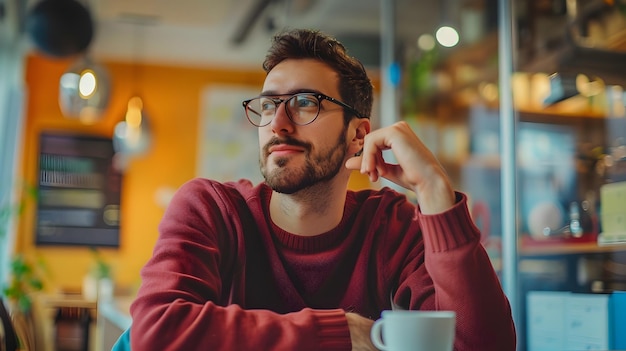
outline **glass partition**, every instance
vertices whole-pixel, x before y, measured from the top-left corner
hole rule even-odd
[[[461,28],[459,44],[449,48],[437,43],[429,47],[416,46],[404,51],[401,96],[402,117],[409,122],[442,162],[458,188],[469,195],[471,212],[483,235],[483,241],[498,272],[503,273],[503,202],[514,202],[519,302],[518,320],[519,350],[624,349],[623,324],[619,323],[626,285],[626,101],[626,4],[622,1],[513,1],[512,34],[504,43],[499,37],[495,1],[462,1],[451,8],[449,20]],[[503,199],[501,148],[511,142],[515,152],[515,197]],[[502,139],[502,93],[511,93],[515,120],[515,138]],[[500,45],[513,47],[513,66],[508,87],[500,86],[501,80]]]

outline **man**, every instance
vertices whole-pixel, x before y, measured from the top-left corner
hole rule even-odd
[[[457,313],[456,350],[515,350],[515,332],[509,305],[487,255],[479,242],[480,234],[469,217],[465,195],[454,192],[443,168],[404,121],[371,132],[372,85],[362,65],[348,54],[339,42],[317,31],[295,30],[276,36],[263,65],[267,73],[261,96],[244,102],[247,117],[259,130],[260,168],[266,182],[255,186],[247,181],[220,183],[205,179],[194,179],[181,187],[165,213],[153,256],[142,270],[142,285],[131,308],[132,321],[131,340],[134,350],[352,350],[375,350],[369,339],[371,325],[384,309],[392,309],[392,303],[407,309],[453,310]],[[372,182],[384,177],[416,193],[418,208],[390,188],[354,192],[346,189],[352,169],[368,175]],[[398,164],[386,164],[381,151],[390,149]]]

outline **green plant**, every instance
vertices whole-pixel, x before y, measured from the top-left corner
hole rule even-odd
[[[26,184],[23,188],[24,200],[19,202],[15,204],[11,203],[7,203],[0,205],[0,240],[4,239],[6,235],[7,227],[11,217],[20,215],[23,213],[25,206],[25,202],[27,198],[36,199],[37,197],[37,188],[33,186]]]
[[[17,255],[12,260],[10,268],[11,275],[9,283],[3,290],[3,294],[22,312],[27,313],[31,310],[32,304],[31,294],[43,289],[43,281],[40,276],[44,266],[43,261],[38,261],[37,265],[32,264],[22,255]]]
[[[30,294],[43,289],[43,282],[40,275],[44,266],[41,260],[35,266],[23,256],[18,254],[11,260],[9,273],[10,275],[8,285],[3,287],[2,294],[21,311],[26,313],[30,311],[32,304]],[[14,203],[3,204],[0,208],[0,245],[5,245],[4,239],[6,239],[8,224],[13,216],[18,216],[23,213],[27,199],[37,199],[37,188],[26,183],[23,187],[23,195],[21,201]]]
[[[93,276],[97,279],[110,278],[111,276],[111,268],[110,264],[105,261],[99,251],[94,247],[90,247],[90,250],[93,254],[95,260],[95,264],[91,272]]]
[[[439,60],[439,51],[436,46],[435,48],[422,52],[420,56],[407,64],[405,86],[404,88],[405,92],[403,99],[403,109],[407,112],[413,113],[422,111],[429,97],[433,93],[434,75],[435,67]]]

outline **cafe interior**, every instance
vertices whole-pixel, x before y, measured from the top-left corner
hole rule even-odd
[[[405,120],[441,161],[457,189],[468,195],[470,211],[512,307],[518,335],[518,350],[626,350],[626,197],[626,0],[189,0],[0,0],[0,283],[4,304],[9,307],[23,350],[110,350],[114,341],[132,322],[128,309],[140,282],[139,270],[151,256],[161,218],[176,189],[195,176],[227,181],[244,177],[259,183],[257,130],[248,124],[240,102],[259,94],[265,74],[260,66],[272,35],[286,28],[302,27],[322,30],[338,38],[366,67],[375,85],[374,128]],[[351,189],[394,187],[392,183],[372,182],[355,172],[350,181]]]

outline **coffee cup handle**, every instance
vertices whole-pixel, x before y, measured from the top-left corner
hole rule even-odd
[[[386,344],[385,346],[381,337],[381,330],[383,323],[383,319],[379,319],[374,322],[370,332],[370,337],[373,344],[380,350],[387,350]]]

